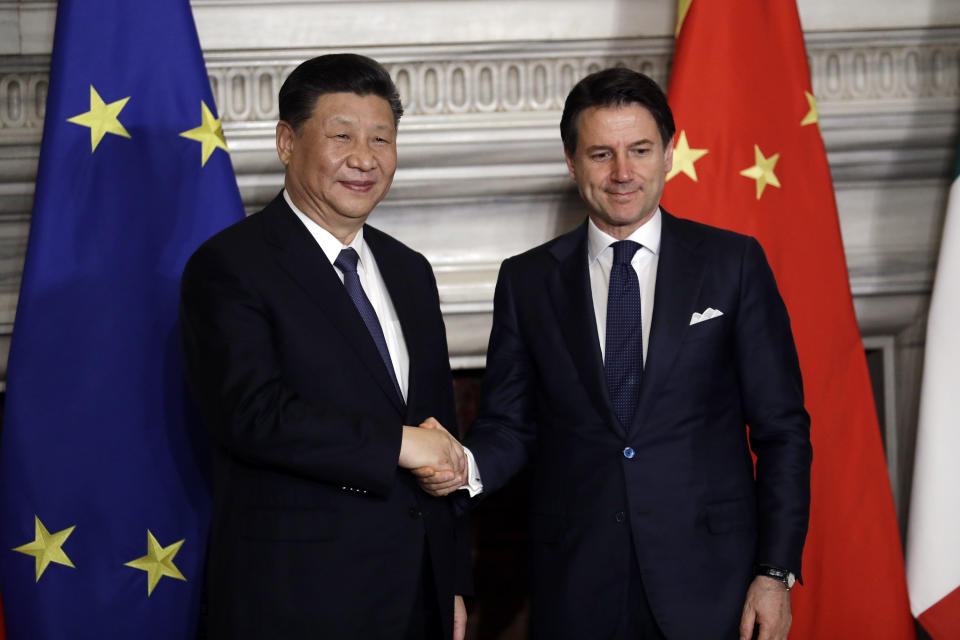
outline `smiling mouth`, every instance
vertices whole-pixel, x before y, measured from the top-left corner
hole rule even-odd
[[[340,181],[340,184],[349,190],[359,193],[365,193],[370,191],[376,183],[373,181]]]

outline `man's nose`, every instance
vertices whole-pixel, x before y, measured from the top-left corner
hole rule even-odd
[[[373,152],[367,145],[362,142],[354,145],[347,159],[347,163],[348,167],[364,171],[369,171],[375,168],[376,162]]]
[[[617,155],[614,159],[611,175],[612,180],[619,182],[628,182],[632,180],[633,176],[633,170],[628,159],[622,155]]]

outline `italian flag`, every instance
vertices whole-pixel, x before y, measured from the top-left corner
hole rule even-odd
[[[960,466],[956,459],[960,446],[960,415],[958,411],[960,351],[960,152],[949,199],[936,277],[930,304],[926,338],[926,345],[907,544],[907,577],[912,611],[934,640],[960,639],[960,497]]]

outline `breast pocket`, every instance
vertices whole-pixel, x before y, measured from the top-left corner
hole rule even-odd
[[[712,338],[718,339],[724,336],[727,332],[729,328],[729,321],[726,315],[702,321],[688,326],[683,339],[684,343],[700,341]]]

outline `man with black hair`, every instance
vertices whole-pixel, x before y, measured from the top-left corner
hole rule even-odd
[[[467,487],[475,502],[504,485],[529,459],[536,457],[532,519],[534,589],[532,623],[536,639],[690,640],[751,638],[756,630],[761,640],[785,640],[790,624],[789,589],[798,578],[809,515],[811,447],[799,365],[787,312],[760,245],[754,239],[672,216],[658,206],[673,158],[674,121],[664,93],[650,78],[628,69],[614,68],[588,75],[569,93],[560,124],[568,170],[588,208],[588,220],[575,230],[503,263],[497,285],[480,414],[465,439],[472,460],[468,487],[452,473],[418,469],[424,488],[436,495]]]
[[[461,595],[471,589],[466,539],[447,499],[426,496],[407,469],[431,464],[459,475],[465,466],[462,447],[441,425],[455,425],[452,381],[435,279],[426,258],[364,222],[388,191],[396,168],[396,134],[402,109],[395,85],[384,67],[364,56],[341,54],[308,59],[291,73],[280,90],[276,146],[285,168],[285,188],[267,207],[210,239],[189,260],[182,279],[180,326],[188,378],[214,439],[213,512],[207,565],[207,633],[210,638],[462,639],[466,616]]]

